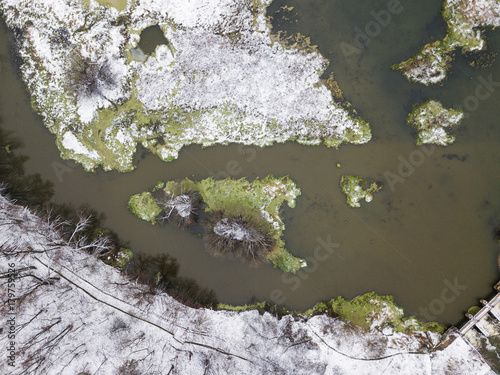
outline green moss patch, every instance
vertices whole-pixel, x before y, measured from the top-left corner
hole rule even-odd
[[[338,316],[342,319],[353,323],[366,329],[377,329],[390,328],[397,332],[410,331],[432,331],[442,333],[445,331],[446,327],[434,322],[428,323],[419,322],[415,317],[404,317],[403,309],[397,306],[392,296],[382,296],[373,292],[356,297],[351,300],[347,300],[342,297],[338,297],[327,302],[320,302],[305,313],[309,315],[326,312]]]
[[[480,311],[481,309],[481,307],[477,306],[473,306],[469,308],[467,312],[472,315],[474,315]]]
[[[158,205],[156,199],[153,198],[150,192],[142,192],[144,193],[134,195],[129,199],[128,206],[131,212],[135,215],[144,220],[155,224],[155,220],[162,210]]]

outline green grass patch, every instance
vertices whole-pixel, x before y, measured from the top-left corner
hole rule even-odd
[[[142,192],[144,193],[134,195],[130,198],[128,203],[128,207],[133,214],[144,220],[155,224],[155,220],[157,216],[161,213],[162,209],[160,208],[150,192]]]
[[[355,324],[366,329],[370,329],[374,324],[378,327],[389,327],[397,332],[431,331],[443,333],[447,328],[435,322],[424,323],[419,321],[414,317],[404,317],[403,309],[396,305],[393,296],[382,296],[372,292],[354,298],[351,300],[347,300],[342,297],[338,297],[326,302],[320,302],[311,309],[305,312],[309,315],[320,313],[328,313]]]

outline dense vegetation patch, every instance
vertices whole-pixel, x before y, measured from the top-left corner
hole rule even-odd
[[[181,181],[158,182],[154,188],[149,191],[131,196],[128,205],[132,213],[144,220],[155,223],[161,220],[173,219],[183,227],[196,225],[200,216],[200,223],[204,230],[205,247],[210,254],[220,257],[240,257],[255,265],[262,261],[271,260],[275,266],[286,272],[295,272],[305,265],[305,261],[293,256],[285,249],[285,245],[281,237],[285,226],[280,217],[280,209],[286,200],[290,207],[295,207],[295,199],[301,192],[289,177],[279,178],[269,176],[263,179],[257,179],[251,182],[244,178],[237,180],[232,179],[216,180],[209,178],[199,181],[185,179]]]

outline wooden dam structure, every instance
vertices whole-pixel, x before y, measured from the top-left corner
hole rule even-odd
[[[467,312],[466,317],[469,318],[468,322],[462,326],[462,327],[459,331],[462,336],[466,334],[471,329],[475,328],[482,334],[487,337],[489,337],[490,333],[482,323],[486,318],[491,317],[495,319],[500,323],[500,282],[494,286],[497,293],[493,298],[488,301],[484,300],[479,301],[484,305],[477,313],[473,315]]]

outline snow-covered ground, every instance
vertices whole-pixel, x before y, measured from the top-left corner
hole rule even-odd
[[[206,146],[233,142],[263,146],[293,140],[306,144],[325,144],[336,147],[343,142],[366,143],[372,136],[366,120],[354,118],[332,99],[332,94],[320,78],[329,61],[315,51],[285,47],[273,39],[264,13],[271,1],[243,0],[130,0],[123,11],[100,5],[93,0],[0,0],[0,9],[8,26],[15,31],[20,56],[24,59],[21,70],[35,109],[43,118],[45,124],[57,137],[57,144],[63,156],[81,162],[88,170],[102,165],[106,169],[131,170],[132,158],[139,142],[166,161],[174,160],[183,146],[196,143]],[[141,31],[151,25],[159,25],[168,40],[168,45],[159,45],[151,56],[143,56],[137,48]]]
[[[10,367],[4,359],[0,363],[0,373],[19,374],[240,374],[439,374],[492,374],[491,370],[477,353],[459,336],[443,350],[431,350],[441,338],[437,333],[423,332],[408,334],[376,329],[366,330],[346,322],[323,315],[311,317],[285,316],[279,320],[267,313],[260,315],[257,311],[235,312],[188,308],[163,293],[151,294],[148,289],[121,275],[118,270],[106,265],[87,253],[65,242],[48,222],[43,221],[27,209],[15,205],[0,196],[0,271],[4,278],[13,262],[18,275],[11,290],[15,295],[15,338],[8,339],[5,333],[0,336],[1,347],[6,348],[12,340],[16,349],[15,367]],[[2,302],[1,309],[5,328],[9,305],[6,301],[8,287],[5,281],[1,283]]]

